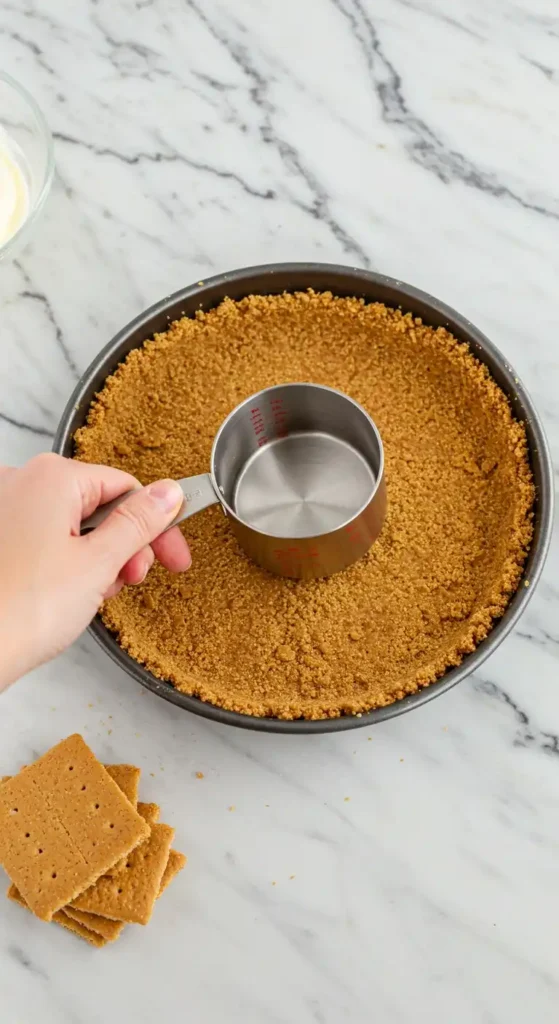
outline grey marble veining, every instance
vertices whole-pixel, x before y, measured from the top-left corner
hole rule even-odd
[[[464,312],[506,353],[538,404],[555,457],[559,456],[557,280],[559,259],[559,9],[551,0],[288,0],[0,0],[1,64],[40,100],[56,139],[57,180],[35,238],[15,261],[0,265],[0,453],[13,464],[50,445],[64,402],[93,355],[131,317],[167,293],[213,272],[266,261],[315,259],[373,268],[423,287]],[[143,768],[143,797],[159,801],[190,861],[145,930],[131,928],[116,946],[99,953],[6,903],[0,911],[0,1024],[106,1024],[174,1019],[233,1024],[509,1024],[557,1021],[559,1001],[558,911],[559,907],[559,561],[555,542],[542,583],[514,633],[476,676],[428,706],[369,731],[303,738],[243,734],[198,720],[149,695],[105,660],[89,638],[9,691],[0,706],[2,770],[8,772],[74,730],[82,731],[103,760],[131,760]]]

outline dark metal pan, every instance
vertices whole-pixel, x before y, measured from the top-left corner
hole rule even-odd
[[[547,441],[533,404],[514,371],[493,344],[464,317],[438,300],[411,286],[376,273],[335,265],[307,263],[261,265],[222,274],[181,290],[157,303],[123,328],[95,358],[78,383],[63,413],[53,446],[54,451],[68,457],[73,455],[73,434],[85,421],[90,402],[127,354],[157,333],[165,330],[170,321],[214,307],[225,297],[237,300],[250,294],[268,294],[312,288],[318,291],[328,290],[339,296],[357,296],[411,312],[432,326],[448,328],[456,338],[469,344],[476,357],[486,364],[492,376],[510,399],[517,417],[525,422],[536,489],[535,532],[525,571],[529,586],[520,585],[503,616],[495,625],[487,639],[457,667],[451,669],[437,682],[404,699],[362,715],[315,721],[300,720],[292,721],[254,717],[225,710],[178,691],[169,683],[158,679],[128,655],[98,617],[93,620],[90,630],[105,652],[143,686],[181,708],[225,724],[269,732],[320,733],[372,725],[418,707],[449,689],[480,667],[511,630],[527,606],[543,568],[551,537],[553,517],[553,469]]]

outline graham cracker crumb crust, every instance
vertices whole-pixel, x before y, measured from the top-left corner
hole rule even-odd
[[[378,425],[385,448],[388,512],[382,534],[368,554],[345,572],[323,580],[304,582],[272,576],[249,561],[238,545],[219,506],[213,507],[181,524],[194,556],[190,572],[174,577],[157,564],[141,586],[126,588],[102,607],[102,619],[132,657],[178,689],[224,708],[255,716],[316,719],[358,714],[391,703],[430,684],[477,647],[503,612],[519,583],[532,535],[533,486],[525,427],[513,417],[510,404],[483,364],[445,329],[425,326],[420,319],[381,304],[312,292],[248,297],[237,303],[227,299],[212,311],[183,318],[130,354],[92,402],[86,425],[75,433],[77,459],[110,464],[134,474],[143,484],[162,477],[179,478],[208,471],[213,436],[228,413],[249,394],[280,382],[311,381],[337,388],[362,404]]]

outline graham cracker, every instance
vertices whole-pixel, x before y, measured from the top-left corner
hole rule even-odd
[[[94,913],[90,913],[68,906],[61,913],[66,913],[69,917],[101,935],[108,941],[116,941],[125,926],[123,922],[112,920]],[[137,806],[138,813],[151,825],[156,822],[160,812],[159,806],[154,803],[144,803],[140,802]],[[120,787],[120,781],[118,775],[113,775]],[[111,875],[115,872],[113,868]],[[121,766],[113,766],[117,768]]]
[[[99,933],[89,929],[79,922],[68,917],[64,911],[56,911],[51,920],[77,935],[94,946],[99,948],[105,946],[108,940]],[[15,886],[11,884],[7,892],[7,897],[30,911],[29,907]]]
[[[96,931],[109,941],[113,941],[118,938],[124,926],[123,922],[108,919],[97,914],[77,910],[69,905],[63,912],[75,920],[80,922],[89,929]],[[161,881],[157,898],[159,898],[164,890],[172,881],[178,872],[184,868],[187,859],[184,854],[174,850],[170,850],[169,855]],[[139,802],[137,810],[150,825],[155,823],[159,817],[160,809],[156,803],[145,803]],[[111,873],[114,878],[114,868]]]
[[[141,772],[140,769],[132,765],[122,764],[116,764],[112,765],[104,765],[105,769],[135,809],[137,809],[139,784]]]
[[[183,869],[187,861],[186,856],[181,852],[174,850],[170,850],[168,860],[161,881],[158,897],[159,898],[178,873]]]
[[[89,931],[91,931],[103,937],[106,942],[114,942],[120,935],[126,924],[121,922],[102,917],[96,914],[91,914],[68,906],[63,911],[59,911],[58,913],[77,923]]]
[[[160,887],[157,898],[159,898],[164,890],[184,867],[187,860],[186,856],[178,851],[171,849],[161,881]],[[154,803],[145,803],[139,802],[137,810],[151,826],[158,820],[160,812],[160,807]]]
[[[77,910],[70,906],[57,913],[61,915],[66,915],[73,920],[82,924],[87,930],[96,932],[108,942],[116,941],[125,926],[124,922],[108,919],[99,915]],[[168,860],[162,878],[157,898],[159,898],[167,887],[184,867],[187,861],[186,856],[178,851],[170,850]],[[138,805],[139,812],[142,805]]]
[[[67,907],[53,914],[53,920],[64,927],[74,931],[88,941],[92,941],[88,934],[81,934],[92,932],[103,937],[108,942],[116,941],[125,925],[121,923]],[[141,773],[140,769],[132,765],[120,764],[105,764],[104,767],[133,806],[137,807],[139,782]],[[153,818],[155,821],[159,813],[159,807],[155,804],[143,804],[139,811],[144,819],[150,823],[151,817],[149,813],[144,813],[144,809],[153,808],[157,812]],[[7,895],[29,909],[16,887],[12,886]],[[0,782],[8,781],[12,776],[4,776]],[[76,924],[75,929],[69,924],[68,918]]]
[[[135,810],[80,736],[75,733],[54,747],[36,762],[0,786],[0,861],[24,900],[38,917],[49,921],[57,911],[73,900],[149,834],[149,826]]]
[[[152,826],[149,839],[137,846],[126,859],[124,867],[120,871],[98,880],[93,886],[72,902],[73,908],[116,920],[130,923],[147,924],[150,918],[155,900],[159,892],[162,878],[168,860],[170,847],[174,836],[174,829],[165,824],[157,823]]]
[[[150,826],[159,820],[160,808],[158,804],[140,802],[137,807],[138,812]]]
[[[105,943],[98,944],[90,934],[92,932],[109,942],[114,941],[118,938],[124,926],[122,923],[113,921],[69,908],[55,912],[52,920],[95,945],[104,945]],[[130,765],[104,765],[105,768],[130,802],[136,807],[140,773],[140,769]],[[8,890],[7,897],[30,910],[23,898],[13,883]],[[0,779],[0,784],[9,780],[12,776],[5,776]],[[146,821],[146,816],[142,815]]]
[[[132,805],[137,810],[139,782],[141,773],[140,769],[132,765],[120,764],[109,765],[105,764],[105,769],[121,790]],[[6,775],[0,778],[0,784],[10,780],[14,776]],[[23,765],[21,769],[23,771],[28,765]],[[155,807],[158,805],[151,805]],[[147,820],[143,814],[145,820]]]
[[[97,944],[91,937],[91,932],[103,938],[106,943],[116,941],[124,928],[124,924],[71,908],[67,907],[53,914],[53,921],[74,932],[89,941]],[[139,783],[141,773],[140,769],[132,765],[120,764],[109,765],[105,764],[104,767],[133,806],[137,807],[137,802]],[[160,812],[157,804],[142,804],[140,812],[145,821],[150,821],[150,808],[154,809],[154,821]],[[29,909],[16,887],[12,885],[8,891],[8,897]],[[5,776],[0,782],[7,781],[11,776]],[[148,813],[144,813],[144,809],[148,809]]]

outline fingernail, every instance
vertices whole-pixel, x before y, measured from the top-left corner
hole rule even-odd
[[[150,564],[146,562],[141,579],[138,581],[138,585],[144,582],[145,579],[151,566]]]
[[[149,485],[147,489],[151,498],[165,511],[169,513],[178,509],[183,501],[183,494],[178,482],[171,480],[162,480]]]

